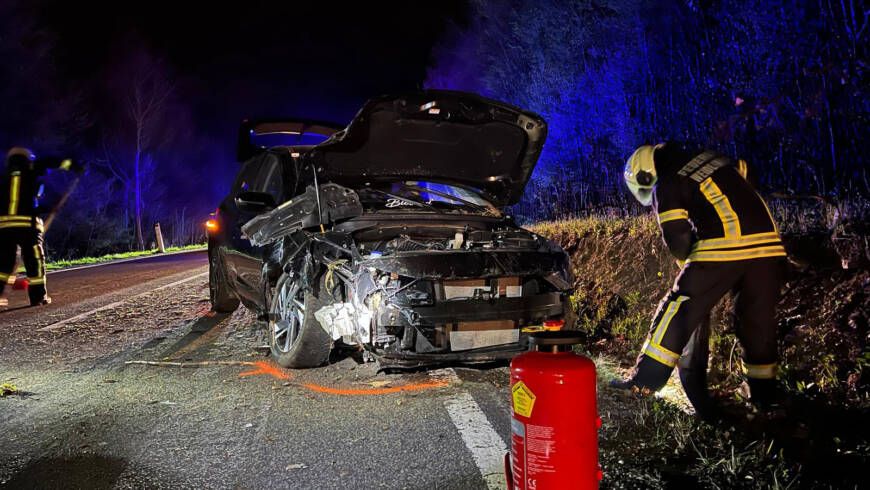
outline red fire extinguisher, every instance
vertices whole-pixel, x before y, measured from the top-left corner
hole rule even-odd
[[[505,456],[505,469],[508,488],[513,490],[597,489],[602,476],[598,461],[598,429],[602,423],[597,411],[596,376],[594,362],[571,351],[572,346],[583,341],[580,335],[570,331],[545,331],[533,333],[530,337],[531,350],[516,357],[511,363],[512,418],[511,423],[511,452]]]

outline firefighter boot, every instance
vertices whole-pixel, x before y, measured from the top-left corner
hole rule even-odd
[[[7,285],[8,278],[11,275],[4,274],[0,274],[0,310],[5,310],[8,306],[8,299],[5,293],[5,289]]]
[[[780,401],[780,394],[777,385],[776,379],[769,379],[747,378],[746,380],[749,390],[750,402],[759,408],[764,409],[774,408]]]
[[[51,304],[52,300],[51,296],[46,295],[40,300],[31,300],[31,306],[43,306]]]
[[[721,414],[707,388],[706,381],[706,370],[695,369],[691,368],[685,369],[681,366],[678,371],[680,378],[681,384],[687,397],[691,403],[698,417],[706,421],[711,421],[720,418]]]
[[[612,379],[609,384],[614,388],[624,390],[631,390],[645,392],[656,392],[664,386],[669,378],[673,368],[657,361],[645,355],[641,355],[633,374],[630,378],[624,380],[618,379]]]

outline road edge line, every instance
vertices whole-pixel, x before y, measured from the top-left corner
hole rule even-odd
[[[507,489],[504,471],[504,456],[508,450],[506,444],[494,429],[486,415],[476,402],[471,394],[466,391],[461,391],[444,400],[444,405],[453,423],[470,453],[488,489],[493,490]],[[459,384],[459,378],[453,368],[447,368],[430,371],[430,376],[437,379],[450,381],[452,385]]]

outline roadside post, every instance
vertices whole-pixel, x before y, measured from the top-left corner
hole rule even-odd
[[[158,247],[158,251],[161,253],[165,253],[165,248],[163,239],[159,222],[155,222],[154,229]]]
[[[597,411],[596,374],[594,363],[587,358],[573,353],[571,348],[583,340],[577,333],[569,331],[540,331],[530,335],[530,351],[517,356],[511,363],[512,416],[511,421],[511,450],[505,457],[505,471],[509,490],[597,489],[603,473],[598,464],[598,431],[602,423]]]

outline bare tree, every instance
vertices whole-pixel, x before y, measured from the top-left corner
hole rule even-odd
[[[133,215],[138,250],[144,250],[144,241],[142,221],[146,204],[146,195],[153,182],[156,167],[155,150],[164,143],[170,102],[174,89],[163,62],[141,51],[127,63],[119,67],[113,89],[124,112],[120,116],[115,132],[105,132],[103,138],[104,164],[115,177],[122,182],[128,195],[132,193]]]

